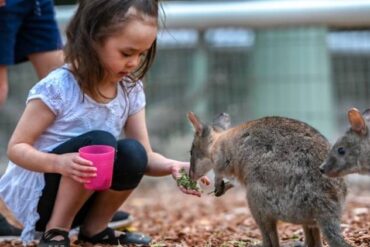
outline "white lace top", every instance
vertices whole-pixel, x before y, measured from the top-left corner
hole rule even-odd
[[[105,130],[111,133],[118,138],[128,117],[129,116],[136,113],[145,107],[145,96],[142,83],[140,81],[135,84],[123,81],[118,84],[117,96],[107,104],[98,103],[88,96],[83,94],[73,75],[64,66],[52,72],[45,78],[36,84],[30,91],[26,102],[28,102],[34,99],[41,99],[51,110],[56,116],[56,120],[40,137],[37,141],[34,146],[39,150],[47,152],[71,138],[82,134],[92,130]],[[0,180],[0,195],[7,205],[12,211],[17,219],[25,226],[21,236],[22,242],[27,243],[35,238],[35,225],[39,217],[37,210],[38,202],[45,184],[43,174],[26,170],[10,161],[5,173]]]

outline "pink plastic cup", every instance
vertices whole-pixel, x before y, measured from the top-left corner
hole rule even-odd
[[[79,153],[80,157],[92,161],[94,166],[97,168],[97,176],[91,179],[89,183],[84,183],[84,187],[89,190],[93,190],[97,191],[106,190],[110,188],[112,182],[113,168],[115,153],[114,147],[106,145],[89,145],[91,146],[86,146],[79,149]]]

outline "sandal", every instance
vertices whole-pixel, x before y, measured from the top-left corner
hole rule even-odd
[[[80,230],[78,237],[78,241],[85,242],[93,244],[100,244],[119,245],[132,244],[148,246],[151,241],[151,238],[143,234],[139,233],[130,232],[128,231],[120,232],[120,235],[116,236],[115,233],[114,229],[107,227],[106,229],[99,233],[91,237],[89,237],[85,236]]]
[[[49,246],[58,247],[69,247],[70,245],[69,232],[64,230],[58,229],[54,228],[56,229],[51,229],[43,233],[38,245],[40,247],[51,247]]]

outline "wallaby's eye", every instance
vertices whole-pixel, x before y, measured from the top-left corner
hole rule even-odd
[[[343,147],[339,147],[337,150],[338,154],[340,155],[344,155],[346,152],[344,148]]]

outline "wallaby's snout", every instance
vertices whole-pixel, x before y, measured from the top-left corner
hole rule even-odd
[[[324,164],[320,166],[319,169],[321,173],[322,174],[329,177],[336,177],[338,176],[338,172],[334,170],[329,168],[326,164]]]
[[[330,176],[327,174],[329,170],[328,168],[329,166],[329,161],[330,157],[328,158],[320,165],[319,169],[321,173],[321,174],[326,175]]]
[[[328,156],[324,162],[320,165],[319,169],[322,174],[329,177],[338,177],[340,173],[341,164],[340,160],[339,160],[329,152]]]
[[[195,166],[191,165],[189,170],[189,174],[188,174],[190,178],[190,179],[194,180],[194,167]]]

